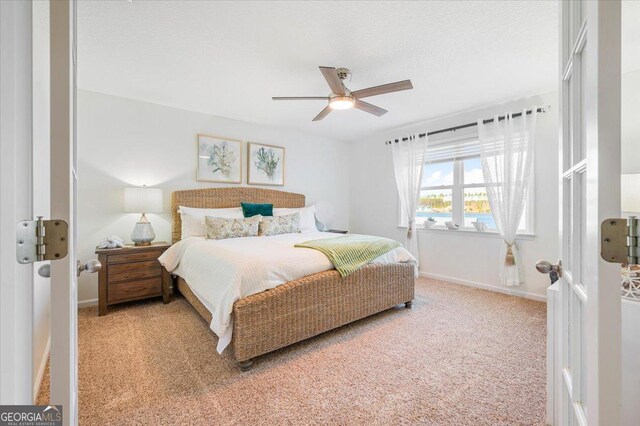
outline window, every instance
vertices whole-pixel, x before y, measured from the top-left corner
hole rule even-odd
[[[496,225],[491,212],[487,195],[487,185],[484,180],[477,139],[437,143],[428,148],[427,155],[423,170],[420,198],[416,215],[416,225],[421,228],[428,218],[433,218],[436,222],[435,228],[445,228],[445,222],[452,221],[462,228],[474,230],[473,222],[480,220],[486,224],[489,231],[496,231]],[[519,227],[519,233],[532,233],[531,204],[528,200]],[[530,188],[529,194],[533,193]]]

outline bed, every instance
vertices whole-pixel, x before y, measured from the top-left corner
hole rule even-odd
[[[335,269],[316,273],[278,285],[273,288],[236,300],[231,311],[232,336],[229,343],[240,368],[245,371],[251,368],[254,358],[399,305],[410,308],[414,297],[415,275],[414,265],[407,263],[369,264],[344,278]],[[276,208],[299,208],[305,206],[305,195],[259,188],[233,187],[175,191],[172,195],[172,239],[175,246],[181,241],[181,219],[178,206],[201,208],[223,208],[238,207],[240,202],[261,203],[271,203]],[[208,323],[212,323],[212,314],[197,291],[180,274],[175,277],[174,286]]]

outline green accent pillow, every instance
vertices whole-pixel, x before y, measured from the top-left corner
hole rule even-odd
[[[261,204],[245,203],[241,203],[243,214],[245,218],[251,217],[256,215],[267,216],[273,216],[273,204]]]

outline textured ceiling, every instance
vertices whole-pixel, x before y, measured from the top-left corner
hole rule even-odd
[[[557,5],[556,1],[470,2],[249,2],[136,1],[81,1],[78,6],[79,70],[78,84],[80,88],[258,123],[289,128],[342,140],[361,138],[374,132],[474,107],[555,89],[557,76]],[[391,111],[381,118],[356,110],[333,112],[321,122],[310,121],[326,105],[321,101],[273,102],[271,96],[316,96],[328,94],[329,90],[318,69],[319,65],[351,68],[353,75],[347,86],[353,90],[409,78],[414,83],[415,90],[370,98],[366,100]]]

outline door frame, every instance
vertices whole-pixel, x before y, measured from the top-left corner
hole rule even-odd
[[[33,274],[34,268],[32,264],[18,264],[16,257],[16,226],[19,221],[32,218],[32,9],[31,2],[0,2],[0,110],[0,202],[2,209],[0,220],[0,374],[0,404],[31,404],[33,400]]]
[[[33,58],[32,72],[33,76],[33,160],[32,171],[33,181],[32,186],[33,218],[40,216],[50,219],[50,201],[49,192],[50,170],[50,90],[49,83],[50,79],[49,52],[49,2],[45,1],[32,2],[33,30],[32,42]],[[39,274],[37,270],[51,261],[40,262],[34,267],[33,304],[33,364],[34,374],[33,387],[34,403],[36,402],[49,361],[50,347],[50,290],[51,286],[50,279]]]

